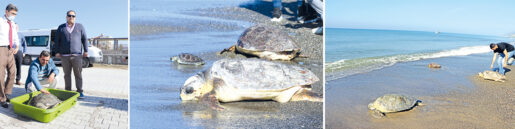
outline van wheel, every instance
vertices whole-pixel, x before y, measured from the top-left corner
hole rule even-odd
[[[86,57],[84,57],[82,63],[82,67],[85,68],[89,67],[90,63],[89,59]]]
[[[32,61],[32,59],[30,55],[25,55],[25,57],[23,59],[22,63],[26,65],[30,65],[30,64]]]

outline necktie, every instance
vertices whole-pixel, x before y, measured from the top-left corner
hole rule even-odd
[[[11,21],[8,21],[9,27],[9,40],[10,44],[9,48],[13,48],[12,39],[12,30]]]

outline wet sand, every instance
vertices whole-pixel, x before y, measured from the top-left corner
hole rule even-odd
[[[138,128],[167,128],[171,127],[184,128],[253,128],[257,127],[264,128],[323,128],[323,103],[311,102],[297,102],[279,103],[271,101],[253,101],[222,103],[225,110],[221,111],[213,111],[204,104],[195,102],[181,102],[179,95],[179,89],[187,78],[198,72],[209,68],[214,61],[224,58],[246,58],[241,55],[226,53],[218,56],[218,52],[233,45],[243,30],[254,24],[266,24],[280,28],[287,32],[302,48],[301,52],[310,58],[299,58],[289,62],[280,62],[310,68],[321,80],[312,85],[315,92],[322,93],[323,89],[322,84],[323,80],[322,67],[322,36],[311,34],[311,28],[300,27],[295,29],[287,26],[298,24],[287,20],[281,23],[270,22],[272,6],[271,1],[266,1],[242,5],[237,6],[180,10],[178,18],[168,18],[164,17],[154,18],[150,20],[146,19],[131,18],[131,127]],[[169,62],[169,58],[183,52],[192,53],[201,57],[206,61],[206,65],[199,67],[186,67]],[[287,5],[291,5],[296,1],[283,1]],[[257,9],[248,7],[265,7]],[[288,14],[287,18],[294,17]],[[271,11],[269,17],[267,11]]]
[[[491,54],[480,54],[460,57],[452,57],[417,61],[397,64],[391,67],[362,74],[350,76],[333,81],[329,81],[326,85],[326,128],[333,128],[451,128],[511,128],[515,127],[515,111],[514,86],[513,81],[509,81],[502,83],[487,81],[480,79],[475,76],[478,72],[488,69],[491,58]],[[377,119],[371,116],[372,112],[368,110],[367,105],[376,98],[387,93],[395,93],[404,94],[415,97],[421,100],[424,105],[415,107],[413,110],[404,112],[386,114],[387,118]],[[426,65],[432,62],[436,62],[442,65],[442,69],[429,69]],[[513,80],[515,74],[508,72],[508,78]]]

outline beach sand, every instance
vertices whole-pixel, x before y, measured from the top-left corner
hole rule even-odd
[[[285,20],[280,23],[270,22],[272,7],[271,0],[236,6],[213,8],[194,9],[181,11],[181,18],[161,18],[165,21],[156,21],[141,19],[131,19],[131,116],[139,116],[131,118],[131,127],[138,128],[167,128],[171,127],[184,128],[252,128],[256,127],[265,128],[323,128],[323,103],[315,102],[295,102],[281,103],[270,101],[253,101],[222,103],[225,110],[221,111],[213,111],[204,104],[195,102],[182,102],[179,98],[179,89],[187,78],[202,70],[209,68],[214,61],[224,58],[246,58],[241,55],[226,53],[219,56],[218,52],[235,44],[239,35],[249,26],[255,24],[265,24],[283,29],[293,38],[302,49],[301,53],[310,58],[297,58],[290,62],[281,62],[288,64],[297,65],[308,68],[317,75],[320,80],[312,85],[314,92],[323,93],[323,75],[322,36],[312,34],[311,29],[315,26],[310,24],[303,26],[290,20]],[[197,54],[207,62],[205,66],[194,68],[186,68],[169,62],[168,58],[182,52]],[[294,10],[295,0],[282,1],[287,9],[283,11],[286,19],[291,19],[295,16],[287,10]],[[153,98],[150,102],[149,98]]]
[[[488,54],[474,55],[424,60],[412,62],[400,63],[390,67],[362,74],[354,75],[326,83],[326,128],[333,128],[447,128],[511,128],[515,127],[515,105],[514,92],[515,87],[514,83],[515,75],[512,71],[507,73],[508,81],[504,83],[495,82],[479,79],[476,74],[488,68],[492,56]],[[369,114],[373,113],[366,106],[376,98],[388,93],[397,93],[404,94],[415,97],[421,100],[424,105],[416,107],[412,110],[404,112],[386,114],[387,118],[376,119]],[[442,65],[442,69],[431,69],[425,66],[431,62],[435,62]]]

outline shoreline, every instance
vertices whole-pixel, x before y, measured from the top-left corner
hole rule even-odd
[[[131,102],[139,102],[131,104],[131,114],[141,116],[137,118],[131,118],[131,127],[161,128],[166,127],[199,128],[217,128],[221,127],[244,128],[258,127],[271,128],[323,128],[323,103],[311,102],[296,102],[280,103],[272,101],[252,101],[225,103],[220,104],[227,110],[219,111],[214,111],[200,103],[181,102],[179,96],[179,89],[187,78],[202,70],[209,68],[214,61],[223,58],[246,58],[242,56],[229,53],[218,56],[218,52],[233,45],[241,33],[251,24],[262,23],[281,28],[291,36],[302,49],[301,53],[311,58],[298,58],[291,61],[282,63],[296,65],[310,69],[321,80],[311,85],[314,92],[323,93],[323,87],[322,36],[312,34],[310,28],[290,28],[286,26],[298,24],[288,20],[293,16],[288,14],[283,22],[279,23],[271,22],[270,17],[266,16],[266,9],[271,12],[272,8],[271,2],[265,2],[257,6],[270,6],[257,11],[242,6],[191,10],[179,12],[191,16],[183,19],[170,19],[166,21],[158,21],[160,26],[147,28],[143,26],[138,29],[131,29],[131,31],[152,32],[152,29],[158,28],[163,29],[148,35],[144,34],[131,37],[132,42],[131,47],[131,92]],[[193,69],[180,67],[169,61],[170,57],[183,52],[192,53],[202,58],[207,62],[204,66]],[[156,117],[164,121],[174,121],[165,123],[157,121],[147,121]],[[201,19],[201,21],[184,24],[175,24],[174,22],[184,22],[193,21]],[[171,31],[166,31],[161,26],[171,26]],[[148,97],[156,98],[152,101],[147,101]],[[296,1],[290,0],[283,2],[292,3]],[[149,51],[156,51],[149,54],[144,53]],[[141,19],[133,19],[130,21],[136,21]],[[137,22],[131,22],[131,26]],[[173,29],[175,28],[187,28],[185,29]],[[153,83],[143,83],[149,81]]]
[[[477,54],[473,55],[454,57],[449,57],[400,63],[394,65],[390,67],[366,73],[354,75],[326,83],[326,127],[329,128],[341,127],[346,128],[507,128],[514,127],[515,115],[515,99],[513,99],[515,88],[508,84],[514,81],[507,81],[502,85],[496,82],[491,82],[477,78],[476,74],[485,70],[489,67],[490,58],[491,54]],[[367,107],[368,103],[372,102],[375,98],[387,93],[397,93],[415,97],[422,100],[423,106],[418,106],[409,111],[396,113],[388,113],[386,118],[380,119],[373,118]],[[442,69],[429,69],[426,65],[431,62],[435,62],[442,65]],[[508,79],[515,79],[514,73],[507,72]]]

